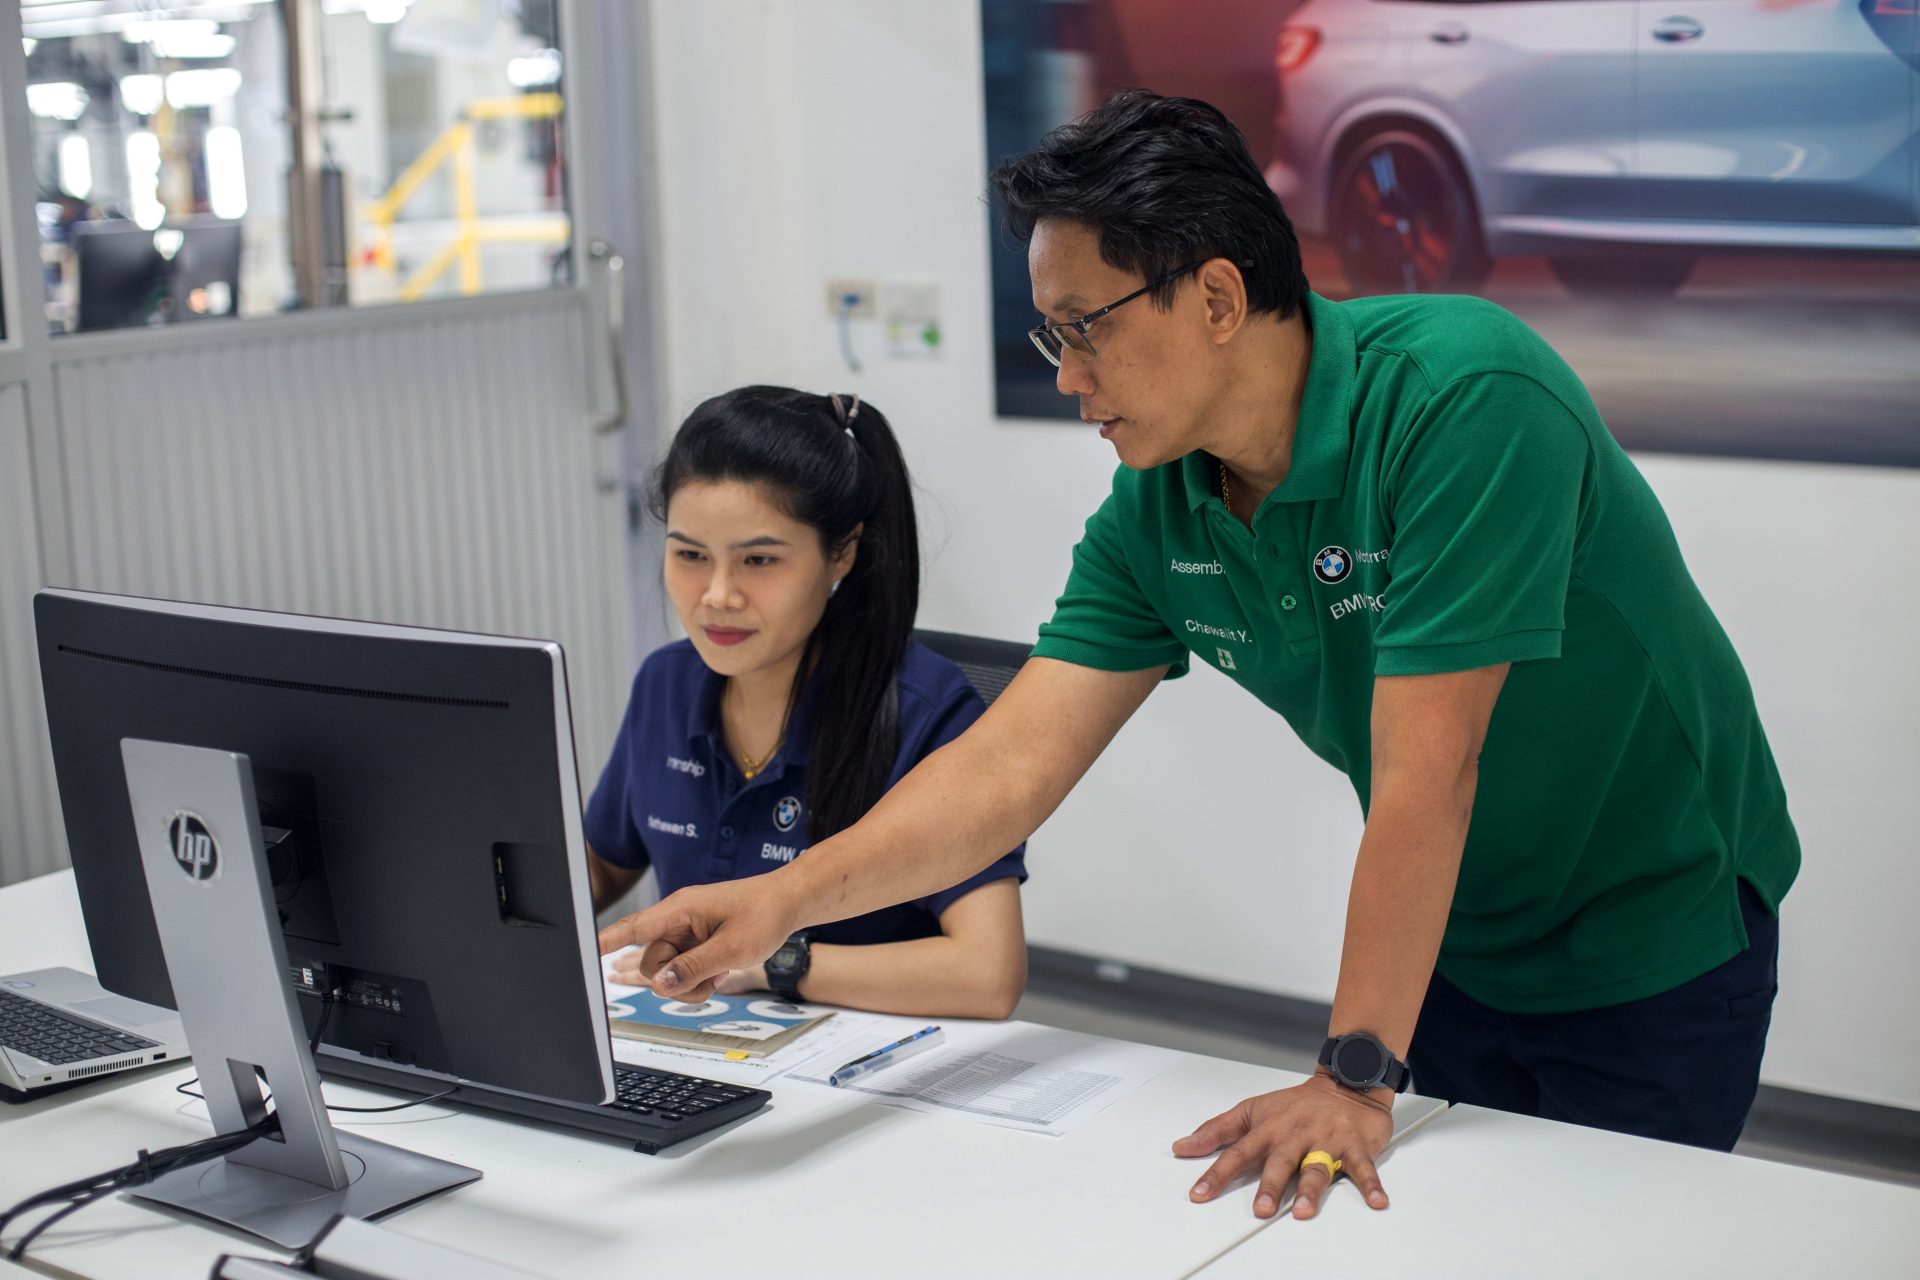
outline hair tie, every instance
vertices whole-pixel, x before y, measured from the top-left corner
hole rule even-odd
[[[838,393],[829,396],[837,418],[851,439],[853,435],[850,425],[858,414],[860,407],[860,399],[857,393],[852,396],[850,407]]]

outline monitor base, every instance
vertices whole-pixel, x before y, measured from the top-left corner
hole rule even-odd
[[[335,1137],[349,1181],[344,1188],[332,1190],[292,1176],[222,1159],[174,1171],[129,1193],[136,1198],[215,1221],[287,1249],[301,1249],[312,1243],[336,1216],[371,1220],[433,1195],[482,1178],[482,1171],[338,1131]]]

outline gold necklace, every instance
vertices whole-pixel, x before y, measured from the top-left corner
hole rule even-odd
[[[757,760],[742,750],[736,752],[744,779],[750,781],[760,773],[778,751],[783,741],[777,741],[765,756]]]
[[[765,769],[784,744],[784,738],[787,726],[784,714],[781,727],[774,743],[762,757],[756,758],[750,755],[736,743],[733,750],[740,766],[744,780],[750,781]],[[737,687],[728,682],[729,691]]]
[[[1220,473],[1222,501],[1229,515],[1233,514],[1231,502],[1229,482],[1229,475],[1227,467],[1223,460],[1217,460]]]

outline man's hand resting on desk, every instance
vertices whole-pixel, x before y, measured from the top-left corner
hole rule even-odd
[[[1295,1218],[1312,1218],[1332,1178],[1320,1163],[1301,1171],[1300,1162],[1311,1151],[1325,1151],[1342,1163],[1342,1172],[1355,1182],[1372,1208],[1385,1209],[1388,1203],[1374,1161],[1392,1137],[1392,1094],[1383,1088],[1365,1096],[1346,1089],[1318,1073],[1303,1084],[1249,1099],[1200,1126],[1193,1134],[1172,1144],[1176,1156],[1195,1158],[1221,1153],[1191,1190],[1191,1199],[1201,1203],[1215,1198],[1244,1173],[1257,1169],[1260,1179],[1253,1212],[1262,1219],[1274,1215],[1287,1182],[1298,1172],[1301,1178],[1293,1206]]]
[[[621,980],[650,986],[657,995],[694,1004],[706,1000],[731,970],[753,970],[785,942],[799,925],[789,917],[784,898],[756,878],[684,888],[651,907],[625,917],[601,930],[598,941],[602,956],[628,945],[643,948],[637,966],[620,965]]]

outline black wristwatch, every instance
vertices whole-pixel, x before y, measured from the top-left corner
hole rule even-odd
[[[802,931],[793,935],[767,959],[764,966],[770,990],[784,1000],[794,1003],[802,1001],[797,986],[809,972],[811,960],[809,937]]]
[[[1381,1040],[1369,1033],[1362,1031],[1331,1037],[1326,1040],[1320,1050],[1318,1061],[1339,1085],[1360,1092],[1379,1087],[1387,1087],[1397,1094],[1405,1091],[1410,1082],[1411,1074],[1407,1064],[1394,1057]]]

